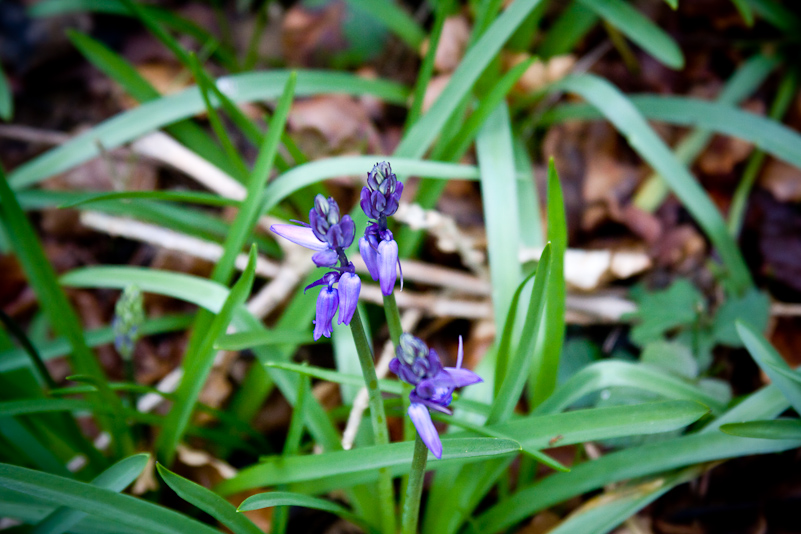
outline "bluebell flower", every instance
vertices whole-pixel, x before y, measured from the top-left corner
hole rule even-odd
[[[376,163],[368,175],[367,186],[362,187],[360,205],[367,217],[373,220],[367,227],[364,235],[359,241],[360,252],[373,280],[380,282],[382,294],[389,296],[394,288],[400,268],[398,257],[398,247],[387,224],[387,217],[393,215],[397,210],[403,189],[403,185],[392,171],[389,162]],[[403,282],[401,270],[401,291]]]
[[[355,224],[349,215],[340,216],[339,206],[333,198],[317,194],[309,216],[310,225],[296,220],[296,224],[276,224],[271,226],[271,230],[280,236],[292,242],[316,251],[312,258],[316,266],[333,269],[304,289],[324,285],[317,298],[314,334],[315,341],[322,336],[331,338],[333,318],[339,308],[339,317],[338,324],[349,324],[355,312],[362,282],[355,273],[355,266],[346,258],[345,249],[353,243],[355,232]]]
[[[449,407],[455,389],[483,381],[478,375],[469,370],[461,368],[463,357],[463,343],[460,335],[456,367],[444,367],[438,355],[433,349],[429,349],[424,342],[408,333],[403,333],[400,338],[395,357],[388,366],[401,380],[415,386],[409,396],[412,404],[407,412],[424,443],[436,458],[442,458],[442,444],[431,418],[429,409],[451,414]]]

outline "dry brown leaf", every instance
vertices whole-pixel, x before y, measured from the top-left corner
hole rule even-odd
[[[302,100],[294,104],[290,112],[288,121],[291,127],[296,133],[296,141],[307,154],[317,155],[353,151],[368,153],[378,150],[381,144],[378,134],[369,117],[367,110],[352,98],[344,95],[327,95]]]
[[[451,79],[451,74],[443,74],[432,77],[426,89],[425,95],[424,95],[422,107],[423,113],[427,112],[438,98]]]
[[[782,161],[776,160],[771,158],[767,162],[760,176],[759,185],[771,192],[774,198],[782,202],[797,202],[801,201],[801,170]]]
[[[443,26],[442,31],[435,55],[434,64],[436,70],[441,73],[449,73],[454,71],[461,61],[463,57],[468,43],[470,32],[470,26],[467,18],[462,15],[457,15],[446,18]],[[427,53],[423,50],[423,54]]]
[[[516,84],[516,89],[525,93],[530,93],[542,88],[546,85],[557,81],[561,79],[571,71],[576,61],[576,57],[569,53],[568,55],[556,56],[546,61],[537,60],[525,71]],[[503,56],[504,68],[508,70],[523,61],[529,59],[532,55],[525,53],[508,53]]]
[[[287,11],[283,21],[282,36],[283,52],[287,62],[291,65],[304,66],[309,66],[316,63],[323,57],[335,52],[346,48],[347,42],[343,35],[341,30],[346,11],[345,2],[339,0],[329,2],[321,9],[309,9],[299,4],[295,5]]]
[[[519,529],[515,534],[545,534],[557,526],[561,520],[557,515],[550,511],[546,510],[535,515],[531,520],[531,521]]]

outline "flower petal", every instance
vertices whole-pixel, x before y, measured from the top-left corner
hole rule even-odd
[[[387,296],[392,294],[397,278],[396,264],[398,263],[398,244],[393,240],[388,241],[381,241],[378,246],[377,254],[378,258],[378,268],[380,284],[382,294]]]
[[[420,437],[430,451],[437,459],[441,459],[442,453],[442,445],[438,434],[435,428],[428,410],[424,405],[417,403],[412,403],[407,412],[413,423]]]
[[[340,302],[338,324],[344,324],[349,325],[356,309],[358,301],[361,286],[361,282],[359,276],[352,273],[346,272],[341,275],[338,285],[338,289]]]
[[[329,248],[327,244],[316,238],[311,228],[298,226],[291,224],[275,224],[270,227],[272,231],[285,239],[309,249],[321,251]]]
[[[377,254],[376,252],[365,237],[361,237],[359,240],[359,246],[361,255],[364,262],[372,279],[376,282],[379,278],[378,263]]]
[[[442,371],[449,375],[457,388],[462,387],[481,382],[483,382],[483,379],[475,373],[467,369],[447,367]]]
[[[457,360],[456,369],[460,369],[462,365],[464,353],[463,348],[463,339],[461,335],[459,337],[459,341],[457,355]]]
[[[330,287],[323,287],[320,292],[316,304],[316,317],[314,321],[315,326],[313,334],[315,342],[322,336],[330,338],[332,333],[332,321],[338,307],[339,301],[337,290]]]

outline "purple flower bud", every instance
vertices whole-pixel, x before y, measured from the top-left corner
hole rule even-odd
[[[327,244],[317,238],[311,227],[299,226],[291,224],[275,224],[270,227],[273,232],[282,237],[294,243],[313,250],[323,251],[329,248]]]
[[[319,267],[334,267],[337,263],[339,258],[336,250],[332,249],[328,249],[315,253],[312,257],[313,262]]]
[[[385,161],[376,164],[368,174],[367,187],[363,188],[360,197],[360,205],[368,218],[377,219],[393,215],[397,210],[403,186],[392,171],[389,163]]]
[[[378,260],[377,252],[372,246],[366,237],[361,237],[359,243],[360,253],[364,261],[370,275],[375,282],[379,279]]]
[[[315,326],[313,335],[315,342],[322,336],[330,338],[332,333],[332,321],[338,307],[339,300],[337,290],[328,286],[322,288],[318,297],[316,305],[316,317],[314,321]]]
[[[388,241],[381,241],[378,246],[377,253],[379,278],[381,290],[383,295],[388,295],[392,294],[397,278],[396,264],[398,263],[398,248],[397,243],[393,240]]]
[[[340,304],[338,320],[338,324],[344,324],[349,325],[356,309],[358,301],[361,285],[360,277],[354,273],[346,272],[340,277],[337,289],[339,294]]]

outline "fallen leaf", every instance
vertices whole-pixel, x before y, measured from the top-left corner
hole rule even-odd
[[[801,201],[801,170],[782,161],[770,158],[766,163],[761,173],[759,181],[759,185],[771,192],[775,199],[782,202],[797,202]]]

